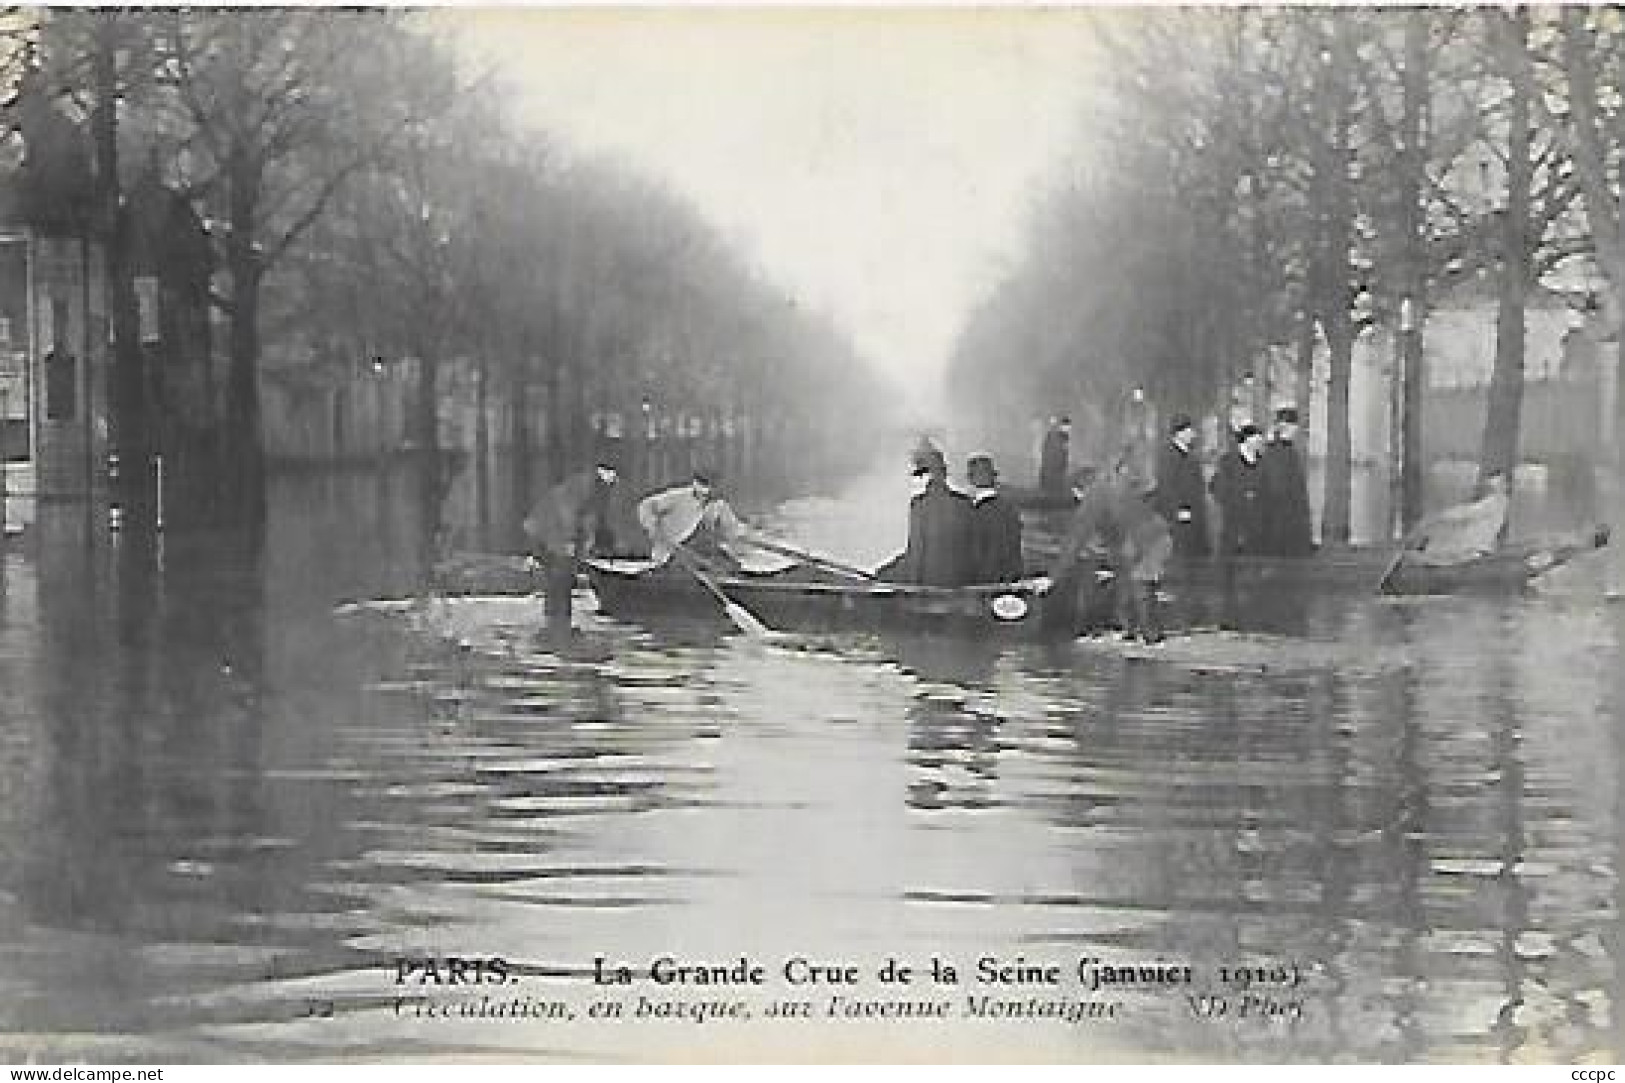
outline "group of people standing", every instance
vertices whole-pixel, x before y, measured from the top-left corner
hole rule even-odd
[[[1293,407],[1277,409],[1272,432],[1268,437],[1255,423],[1243,424],[1234,434],[1235,446],[1220,455],[1210,482],[1195,451],[1197,432],[1191,417],[1179,413],[1170,420],[1168,439],[1161,452],[1152,504],[1170,525],[1176,559],[1187,562],[1241,556],[1302,557],[1314,552],[1310,502],[1303,458],[1296,444],[1300,417]],[[1208,499],[1210,493],[1218,511],[1217,531],[1209,528]]]
[[[1167,441],[1159,453],[1154,480],[1136,456],[1126,451],[1105,476],[1074,485],[1078,502],[1069,530],[1044,579],[1043,587],[1075,599],[1085,553],[1100,545],[1109,551],[1118,602],[1118,617],[1128,632],[1153,643],[1163,635],[1157,599],[1171,562],[1186,575],[1217,557],[1223,583],[1229,583],[1234,558],[1252,556],[1300,557],[1314,552],[1306,473],[1295,442],[1299,417],[1293,408],[1278,409],[1270,437],[1250,422],[1234,432],[1235,446],[1221,454],[1210,481],[1196,451],[1197,430],[1191,417],[1179,413],[1169,420]],[[1210,527],[1209,496],[1218,510],[1217,530]]]

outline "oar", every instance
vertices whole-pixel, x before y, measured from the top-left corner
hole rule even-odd
[[[771,630],[746,608],[730,599],[715,581],[701,569],[688,551],[680,544],[673,550],[673,557],[703,585],[720,603],[731,622],[743,633],[754,638],[766,638]]]
[[[876,582],[878,578],[874,573],[799,548],[789,544],[753,536],[748,539],[749,544],[785,556],[797,559],[848,577],[868,582]]]

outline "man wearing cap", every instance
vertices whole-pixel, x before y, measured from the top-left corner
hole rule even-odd
[[[1173,415],[1168,424],[1169,438],[1160,451],[1157,472],[1157,486],[1152,497],[1152,505],[1167,522],[1172,533],[1175,559],[1182,565],[1190,565],[1209,558],[1211,550],[1207,519],[1207,491],[1202,467],[1194,452],[1196,431],[1192,418],[1183,413]]]
[[[1243,424],[1236,434],[1237,447],[1221,456],[1210,488],[1220,510],[1219,557],[1226,562],[1235,557],[1257,555],[1263,552],[1265,519],[1261,459],[1265,440],[1262,432],[1254,423]]]
[[[912,476],[915,493],[910,502],[908,539],[905,551],[877,571],[877,577],[893,582],[925,586],[956,587],[968,583],[970,499],[948,486],[946,461],[940,450],[932,446],[921,446],[913,455]]]
[[[967,459],[966,476],[972,488],[969,524],[969,581],[977,584],[1013,582],[1023,577],[1022,524],[1018,509],[1000,494],[993,458],[984,454],[976,454]]]
[[[606,438],[600,442],[594,468],[574,474],[552,487],[525,519],[522,526],[531,546],[532,556],[539,560],[545,571],[544,593],[549,633],[557,642],[567,642],[572,632],[571,596],[578,560],[599,553],[612,552],[616,545],[611,524],[611,501],[618,478],[620,452],[618,439]]]
[[[1294,443],[1298,430],[1298,413],[1294,407],[1283,407],[1276,412],[1273,433],[1261,456],[1260,467],[1264,521],[1263,552],[1270,556],[1301,557],[1314,553],[1308,485],[1302,459]]]

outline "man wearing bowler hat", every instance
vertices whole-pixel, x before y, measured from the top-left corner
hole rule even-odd
[[[967,459],[966,477],[972,488],[969,528],[969,580],[977,584],[1012,582],[1023,578],[1022,523],[1018,509],[1000,493],[993,458],[984,454],[976,454]]]
[[[967,497],[948,486],[946,461],[941,450],[923,442],[912,457],[911,473],[914,491],[909,507],[907,544],[904,552],[876,571],[877,577],[893,582],[926,586],[957,587],[968,582],[968,563],[970,502]]]
[[[1309,492],[1302,458],[1294,442],[1298,429],[1299,414],[1295,408],[1289,406],[1277,409],[1272,434],[1260,458],[1260,477],[1263,507],[1263,528],[1262,551],[1267,555],[1281,557],[1304,557],[1314,552]]]
[[[1265,441],[1262,431],[1254,424],[1246,423],[1235,434],[1236,448],[1220,457],[1210,488],[1220,510],[1219,553],[1220,560],[1227,562],[1238,556],[1257,556],[1264,551],[1264,505],[1261,460]]]
[[[1169,438],[1160,451],[1157,470],[1156,488],[1151,503],[1167,522],[1172,533],[1175,559],[1178,564],[1189,565],[1207,559],[1211,551],[1208,526],[1206,485],[1201,464],[1195,453],[1196,429],[1190,416],[1179,412],[1171,417],[1168,426]]]

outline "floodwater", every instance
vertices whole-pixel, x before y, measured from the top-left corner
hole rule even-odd
[[[580,623],[603,661],[560,661],[543,649],[534,598],[413,599],[417,549],[392,482],[346,477],[282,482],[263,561],[249,566],[171,544],[157,575],[133,576],[75,509],[42,508],[37,547],[0,555],[0,1059],[120,1061],[803,1058],[1283,1061],[1616,1061],[1625,1052],[1620,617],[1590,602],[1585,568],[1532,598],[1397,603],[1311,592],[1285,602],[1298,617],[1289,635],[1247,634],[1142,660],[1108,645],[981,642],[945,637],[791,637],[762,646],[707,626],[639,628],[597,616],[584,595]],[[901,535],[900,493],[875,486],[783,508],[778,521],[838,555],[873,560]],[[649,979],[651,962],[761,965],[763,985],[674,986]],[[1086,989],[1083,961],[1161,964],[1182,981]],[[1022,964],[1023,984],[978,982],[981,959]],[[837,971],[816,984],[789,985],[782,968],[793,958]],[[847,1017],[909,1003],[923,1018]],[[888,959],[912,970],[909,984],[878,980]],[[812,1018],[769,1017],[775,1002],[805,1004]],[[633,985],[597,984],[596,958],[607,981],[626,963]],[[737,1001],[749,1018],[710,1018]]]

